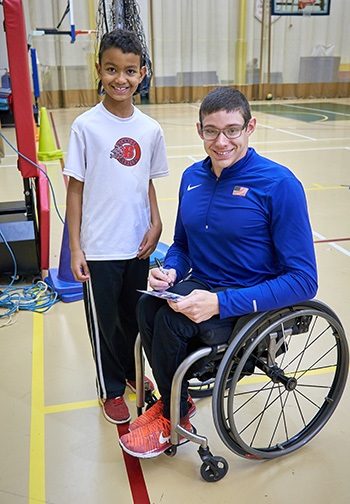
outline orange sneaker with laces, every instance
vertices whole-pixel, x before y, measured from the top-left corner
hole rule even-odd
[[[166,419],[161,413],[154,420],[141,427],[121,436],[119,443],[125,452],[137,458],[152,458],[159,455],[171,447],[170,434],[171,436],[171,427],[170,420]],[[181,426],[192,432],[192,427],[189,420],[189,416],[187,414],[180,422]],[[187,440],[184,438],[180,437],[180,444]]]
[[[159,415],[163,413],[163,408],[164,406],[161,397],[158,401],[141,415],[135,419],[135,421],[131,423],[129,427],[129,432],[139,428],[156,419]],[[194,416],[196,412],[196,406],[193,400],[189,394],[188,399],[189,409],[188,414],[190,418]]]
[[[129,427],[129,431],[132,431],[141,427],[156,419],[158,416],[162,414],[163,410],[163,405],[164,407],[161,397],[155,404],[148,409],[141,415],[136,418],[134,422],[131,423]]]

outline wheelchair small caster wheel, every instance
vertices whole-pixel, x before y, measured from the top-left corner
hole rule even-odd
[[[215,482],[220,480],[227,474],[228,470],[228,465],[227,461],[223,458],[219,456],[214,456],[207,459],[202,465],[200,469],[201,476],[205,481],[210,482]]]

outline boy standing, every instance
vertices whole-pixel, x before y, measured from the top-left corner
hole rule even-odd
[[[134,33],[117,28],[102,38],[96,67],[105,96],[103,101],[77,118],[72,125],[65,169],[63,173],[70,177],[67,195],[67,215],[71,255],[71,266],[75,279],[83,283],[85,311],[97,375],[97,389],[104,416],[112,423],[127,423],[131,418],[123,397],[127,383],[133,390],[135,377],[134,356],[134,344],[138,331],[135,309],[139,296],[137,289],[146,289],[150,254],[155,250],[162,228],[156,197],[152,179],[168,175],[168,168],[163,133],[158,123],[133,106],[133,96],[145,75],[146,69],[142,64],[142,46]]]

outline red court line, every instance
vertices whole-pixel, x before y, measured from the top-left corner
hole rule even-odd
[[[346,241],[350,241],[350,237],[348,238],[342,238],[334,239],[330,239],[314,240],[314,243],[328,243],[333,242]]]
[[[151,504],[150,501],[146,485],[140,463],[139,459],[128,454],[122,450],[130,487],[133,498],[133,504]],[[117,427],[118,433],[120,437],[128,432],[129,423],[124,424],[118,424]]]

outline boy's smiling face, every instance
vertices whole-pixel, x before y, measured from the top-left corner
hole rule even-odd
[[[124,53],[118,48],[109,48],[102,54],[101,64],[97,63],[96,68],[106,94],[104,98],[104,104],[107,109],[112,112],[117,108],[130,109],[132,102],[132,97],[145,75],[146,71],[146,67],[141,67],[140,62],[140,56],[133,53]]]

